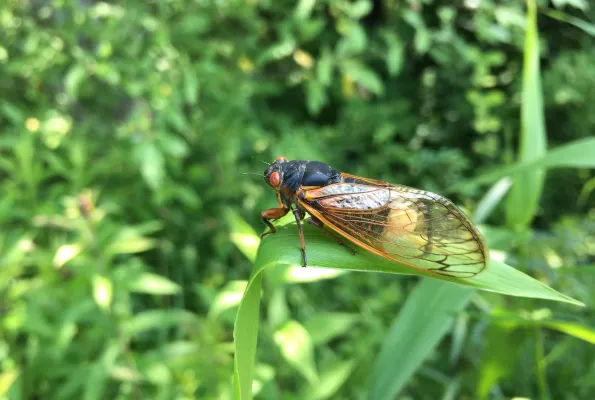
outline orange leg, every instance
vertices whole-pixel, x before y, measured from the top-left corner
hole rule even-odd
[[[284,216],[288,213],[289,209],[287,208],[281,207],[279,208],[273,208],[262,211],[261,214],[262,221],[268,226],[270,230],[260,235],[261,239],[270,234],[276,232],[276,229],[270,221],[271,220],[276,220]]]

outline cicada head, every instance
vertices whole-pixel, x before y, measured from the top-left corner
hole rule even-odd
[[[283,178],[284,173],[283,164],[287,162],[287,158],[280,156],[265,170],[264,175],[264,179],[267,184],[272,187],[278,192],[282,186]]]

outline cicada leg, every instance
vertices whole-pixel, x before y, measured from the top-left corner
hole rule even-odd
[[[304,216],[303,212],[302,214],[297,208],[292,210],[295,217],[299,235],[300,240],[300,244],[302,253],[303,263],[302,267],[306,267],[307,265],[306,247],[305,242],[301,220]]]
[[[265,210],[261,212],[261,218],[264,223],[268,226],[269,230],[268,232],[265,232],[260,235],[261,239],[268,235],[276,232],[276,228],[274,226],[269,220],[276,220],[284,216],[288,213],[289,209],[287,208],[281,207],[279,208],[273,208]]]

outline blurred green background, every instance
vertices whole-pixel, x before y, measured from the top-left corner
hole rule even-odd
[[[258,213],[277,204],[274,194],[256,174],[277,156],[324,161],[343,171],[445,194],[475,216],[490,185],[459,184],[492,169],[516,162],[532,133],[529,128],[521,141],[521,108],[527,8],[522,1],[352,0],[168,0],[104,2],[89,0],[5,0],[0,7],[0,399],[224,399],[232,397],[233,321],[252,264],[237,247],[264,229]],[[518,224],[512,216],[526,204],[493,194],[481,225],[490,246],[510,264],[588,305],[584,308],[543,301],[479,293],[445,327],[444,338],[388,398],[411,399],[537,398],[542,399],[592,399],[595,395],[595,174],[585,167],[548,170],[538,208]],[[406,338],[386,335],[420,278],[350,273],[324,276],[308,284],[289,280],[264,291],[254,388],[258,399],[371,399],[379,348]],[[543,109],[549,149],[592,136],[595,131],[595,10],[588,0],[537,1]],[[283,337],[299,332],[305,358],[297,365]],[[433,311],[421,302],[408,305],[416,320],[427,318]],[[413,327],[403,334],[413,341],[421,334]],[[395,378],[403,371],[393,365]]]

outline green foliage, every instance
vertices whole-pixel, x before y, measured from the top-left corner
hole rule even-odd
[[[263,163],[279,156],[325,160],[340,170],[444,193],[469,210],[477,210],[486,183],[539,168],[547,169],[541,198],[515,211],[529,215],[522,229],[510,229],[503,223],[512,208],[501,205],[503,186],[480,211],[490,247],[509,264],[589,306],[595,302],[593,273],[594,239],[592,131],[595,127],[593,9],[586,1],[538,2],[537,9],[539,56],[548,151],[537,158],[518,157],[522,102],[527,10],[522,2],[470,2],[335,0],[271,0],[112,2],[7,0],[0,4],[0,391],[0,398],[187,398],[216,399],[233,397],[233,322],[243,291],[253,293],[262,320],[256,359],[242,361],[254,366],[253,390],[261,398],[367,398],[379,348],[395,339],[386,333],[396,313],[403,306],[415,280],[326,269],[276,268],[262,278],[263,292],[245,289],[257,245],[253,232],[262,230],[258,212],[276,201],[261,179],[243,173],[261,173]],[[413,362],[420,365],[402,387],[411,398],[475,397],[479,392],[502,397],[591,398],[595,374],[590,336],[595,321],[589,313],[567,305],[482,293],[474,295],[441,342]],[[307,342],[308,364],[299,366],[283,346],[293,337]],[[516,338],[513,346],[489,342],[498,332]],[[294,234],[287,236],[287,258],[298,258]],[[540,319],[532,313],[546,306],[549,314]],[[506,310],[507,323],[496,310]]]

